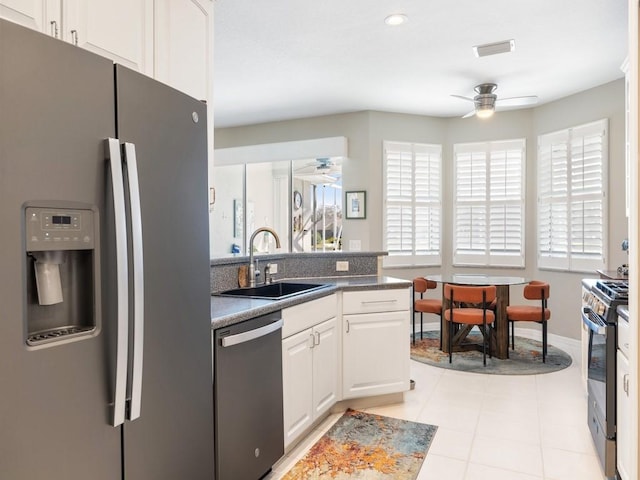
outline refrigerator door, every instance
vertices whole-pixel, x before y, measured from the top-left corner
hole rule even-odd
[[[113,480],[121,477],[121,429],[109,426],[113,379],[110,370],[111,359],[104,329],[75,342],[54,344],[40,348],[26,346],[26,325],[27,307],[45,312],[63,308],[70,299],[70,292],[63,291],[63,301],[60,305],[40,306],[27,296],[28,260],[25,251],[23,204],[28,201],[79,202],[95,206],[102,219],[106,185],[103,139],[115,135],[113,76],[112,62],[41,34],[0,20],[0,225],[0,383],[0,477],[8,479],[28,479]],[[94,313],[100,314],[101,297],[99,289],[94,299]],[[100,267],[94,273],[100,283]]]
[[[144,333],[140,417],[124,423],[124,480],[173,480],[177,478],[212,480],[214,473],[212,370],[208,235],[206,105],[143,75],[116,65],[117,113],[117,136],[121,142],[134,144],[139,184],[144,263]]]

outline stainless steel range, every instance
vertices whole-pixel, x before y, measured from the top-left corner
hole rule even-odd
[[[588,417],[589,427],[607,479],[616,479],[616,413],[616,345],[617,307],[628,303],[628,281],[598,280],[583,280],[582,322],[589,328],[588,361],[587,369],[588,405]]]

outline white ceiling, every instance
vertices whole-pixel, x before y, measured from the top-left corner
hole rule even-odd
[[[214,123],[217,128],[364,110],[373,110],[445,117],[463,115],[472,109],[473,103],[451,97],[454,93],[472,98],[474,85],[486,82],[498,83],[497,98],[537,94],[540,105],[623,77],[620,67],[626,55],[627,27],[627,0],[235,0],[215,0],[214,98]],[[515,38],[515,52],[480,58],[473,56],[472,46]],[[408,23],[396,27],[387,26],[383,19],[392,12],[408,15]]]

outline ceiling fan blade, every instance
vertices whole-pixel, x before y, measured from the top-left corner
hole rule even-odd
[[[532,96],[526,96],[503,98],[498,98],[495,105],[503,107],[518,106],[532,105],[538,102],[538,97],[534,95]]]
[[[463,118],[467,118],[475,115],[475,110],[472,111],[468,113],[461,117]]]
[[[314,165],[306,165],[294,169],[294,173],[297,174],[301,175],[310,174],[314,174],[316,171],[316,166]]]
[[[472,98],[467,97],[459,95],[452,94],[451,96],[457,98],[469,101],[474,102],[474,99]]]

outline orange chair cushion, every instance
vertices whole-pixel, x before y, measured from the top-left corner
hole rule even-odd
[[[454,308],[453,310],[447,309],[444,312],[446,321],[451,321],[451,314],[453,311],[453,323],[460,323],[478,325],[483,325],[483,309],[477,308]],[[486,310],[486,323],[490,324],[494,322],[495,318],[494,312],[490,310]]]
[[[508,320],[515,321],[528,321],[541,322],[541,306],[534,306],[514,305],[512,306],[508,306],[506,310]],[[550,320],[550,311],[547,307],[544,311],[544,320]]]
[[[442,301],[435,299],[419,299],[414,301],[414,311],[419,312],[427,313],[431,313],[440,315],[442,311]]]

